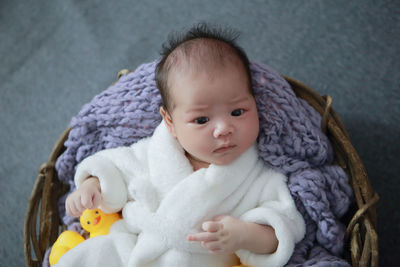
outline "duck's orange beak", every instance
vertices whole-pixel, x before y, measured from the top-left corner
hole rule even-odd
[[[93,224],[94,226],[98,224],[100,222],[101,218],[101,216],[99,216],[95,218],[93,222]]]

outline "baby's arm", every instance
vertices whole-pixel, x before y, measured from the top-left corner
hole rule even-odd
[[[79,188],[68,196],[66,200],[66,210],[69,215],[73,217],[79,217],[85,209],[95,209],[100,205],[102,198],[101,192],[100,183],[97,177],[90,177],[84,181]]]
[[[250,222],[245,222],[228,215],[216,216],[213,221],[204,222],[202,226],[204,232],[187,236],[189,241],[199,241],[203,247],[213,253],[218,254],[230,254],[235,252],[240,249],[244,249],[254,253],[265,254],[274,253],[278,245],[278,241],[276,237],[274,229],[270,226],[257,224]]]
[[[98,208],[107,213],[112,213],[120,211],[126,203],[128,198],[127,183],[126,178],[128,177],[122,166],[130,166],[127,164],[132,162],[137,159],[134,157],[130,147],[119,147],[100,151],[86,158],[78,165],[75,173],[74,180],[77,190],[68,197],[66,203],[66,210],[71,216],[78,217],[87,208]]]

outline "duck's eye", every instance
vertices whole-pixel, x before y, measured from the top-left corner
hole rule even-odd
[[[87,221],[87,224],[90,224],[90,221]]]
[[[232,117],[233,116],[241,116],[244,112],[244,110],[242,109],[237,109],[231,112]]]
[[[208,122],[209,120],[209,118],[207,117],[200,117],[198,118],[197,118],[193,121],[197,124],[204,124]]]
[[[97,212],[96,210],[95,214],[99,214],[98,210]]]

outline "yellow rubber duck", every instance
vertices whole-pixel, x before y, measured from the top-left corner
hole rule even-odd
[[[103,212],[99,209],[86,209],[82,214],[80,218],[80,222],[82,226],[85,230],[89,232],[91,238],[97,236],[109,234],[109,230],[112,224],[121,218],[118,213],[107,214]],[[63,231],[57,239],[53,246],[49,257],[49,261],[50,265],[56,265],[62,255],[85,240],[80,234],[74,231]]]
[[[64,231],[57,239],[53,246],[49,257],[49,261],[50,265],[54,265],[58,262],[59,258],[72,248],[76,246],[85,240],[80,234],[74,231]]]
[[[106,214],[99,209],[86,209],[82,214],[80,218],[80,223],[83,228],[90,233],[90,238],[92,238],[101,235],[105,235],[109,233],[109,230],[112,224],[121,218],[119,214],[117,213]]]

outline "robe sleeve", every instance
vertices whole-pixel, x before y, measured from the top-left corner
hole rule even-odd
[[[130,148],[122,147],[120,148],[108,149],[96,153],[83,160],[78,166],[74,178],[77,189],[89,176],[95,176],[99,178],[100,186],[101,187],[102,201],[100,207],[104,212],[109,213],[117,212],[122,209],[126,202],[127,202],[128,196],[126,183],[124,179],[124,173],[118,165],[117,161],[127,154],[125,150]]]
[[[261,193],[259,204],[257,207],[246,212],[240,217],[241,220],[271,226],[274,230],[279,243],[276,251],[271,254],[256,254],[246,250],[238,250],[236,253],[243,264],[254,267],[269,266],[284,266],[290,258],[293,252],[296,243],[303,239],[305,232],[305,224],[302,216],[297,209],[287,186],[286,182],[287,178],[283,175],[272,170],[267,170],[263,175],[262,179],[269,179]]]

